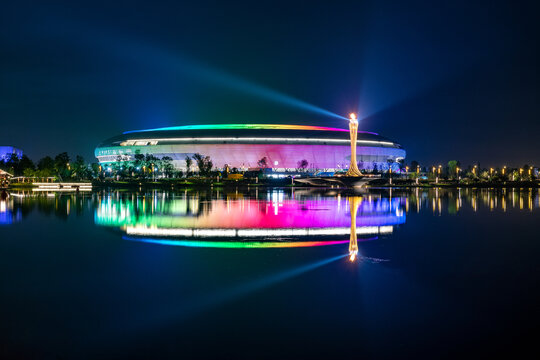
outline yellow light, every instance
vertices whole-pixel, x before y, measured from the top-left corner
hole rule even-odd
[[[349,116],[351,121],[356,121],[357,117],[355,113],[350,113],[350,114]]]

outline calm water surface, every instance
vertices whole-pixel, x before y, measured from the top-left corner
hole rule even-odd
[[[540,319],[539,306],[540,200],[537,189],[375,190],[354,193],[331,190],[254,189],[247,191],[109,192],[75,195],[13,193],[8,200],[0,202],[0,330],[0,358],[80,359],[85,358],[335,358],[343,355],[367,358],[404,357],[436,358],[507,353],[515,355],[531,349],[537,353],[535,342],[528,342]]]

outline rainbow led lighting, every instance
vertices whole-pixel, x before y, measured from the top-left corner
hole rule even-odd
[[[245,241],[203,241],[181,240],[152,239],[142,238],[135,238],[127,236],[123,236],[123,240],[137,241],[141,242],[175,246],[194,247],[217,248],[285,248],[308,247],[335,245],[344,244],[349,242],[349,240],[329,241],[317,241],[295,242],[267,242]]]
[[[347,132],[350,131],[346,129],[304,125],[291,125],[269,124],[206,124],[202,125],[188,125],[169,127],[156,128],[152,129],[138,130],[127,131],[122,134],[146,132],[159,131],[190,130],[218,130],[241,129],[257,129],[266,130],[270,129],[277,130],[305,130],[328,131],[334,131]],[[371,132],[362,132],[377,135],[379,134]]]
[[[171,228],[165,228],[138,226],[128,226],[124,229],[128,235],[151,236],[175,236],[198,237],[264,237],[287,236],[317,236],[340,235],[346,235],[350,233],[350,228],[346,227],[338,228],[292,228],[270,229],[210,229],[193,229]],[[358,227],[355,232],[359,235],[386,234],[393,232],[393,225],[385,226],[370,226]]]

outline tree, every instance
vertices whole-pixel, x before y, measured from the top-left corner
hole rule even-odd
[[[186,177],[189,177],[192,164],[193,164],[193,160],[188,156],[187,155],[185,159],[186,165]]]
[[[73,176],[77,179],[88,179],[91,175],[87,165],[85,162],[83,157],[79,155],[77,155],[75,161],[72,166],[73,172]]]
[[[204,176],[209,175],[213,166],[213,162],[211,160],[209,156],[204,156],[198,153],[197,153],[193,155],[193,160],[195,160],[198,168],[199,170],[199,174]]]
[[[97,163],[93,163],[90,165],[91,171],[91,173],[94,178],[99,178],[101,174],[101,165]]]
[[[307,163],[309,162],[305,159],[302,160],[297,163],[299,169],[302,169],[302,171],[306,171],[305,170],[307,167],[309,163]]]
[[[144,166],[144,161],[145,157],[142,153],[141,155],[140,149],[137,149],[135,152],[133,165],[138,169],[136,170],[140,170],[141,167]]]
[[[5,168],[10,172],[15,175],[18,175],[19,169],[20,160],[17,155],[17,154],[12,153],[7,155],[6,159],[4,161],[4,168]]]
[[[30,170],[32,173],[35,169],[35,166],[33,162],[27,155],[23,155],[19,163],[19,170],[22,174],[23,173],[27,170]]]
[[[490,179],[490,173],[487,171],[485,170],[481,172],[480,177],[481,179],[488,180]]]
[[[174,172],[174,167],[172,163],[173,159],[171,157],[167,156],[166,156],[161,159],[161,165],[163,173],[169,178],[172,177],[172,176]]]
[[[51,173],[51,175],[54,170],[54,160],[49,156],[43,157],[45,158],[40,159],[37,165],[38,170],[45,171],[47,171]]]
[[[30,168],[26,168],[23,172],[23,175],[26,177],[32,177],[36,175],[34,170]]]
[[[71,173],[70,168],[70,158],[67,152],[65,152],[58,154],[54,159],[54,168],[56,172],[60,177],[61,179],[65,178],[69,178]]]
[[[267,157],[264,157],[259,160],[258,160],[257,164],[259,168],[261,168],[266,169],[268,166],[268,162]]]
[[[411,166],[410,171],[412,172],[416,172],[418,168],[420,165],[418,161],[414,160],[411,162]]]
[[[452,176],[456,176],[457,178],[457,172],[456,172],[459,165],[459,161],[453,160],[452,160],[448,162],[448,167],[449,175]]]
[[[54,161],[50,156],[46,156],[38,161],[37,167],[36,176],[41,177],[49,177],[53,175],[54,173]]]

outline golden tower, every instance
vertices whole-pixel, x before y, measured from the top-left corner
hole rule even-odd
[[[348,170],[345,176],[351,176],[356,177],[363,176],[358,168],[356,158],[357,136],[358,122],[355,114],[351,112],[349,119],[350,140],[351,142],[351,154],[350,165]]]

